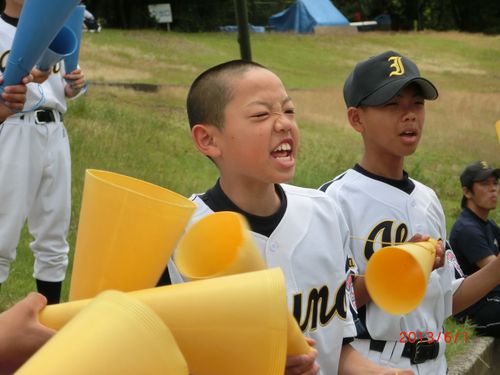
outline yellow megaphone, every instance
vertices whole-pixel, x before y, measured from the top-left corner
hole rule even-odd
[[[500,144],[500,120],[497,120],[496,123],[496,129],[497,137]]]
[[[188,366],[169,329],[151,308],[122,292],[114,291],[107,291],[102,293],[93,300],[24,364],[15,374],[22,375],[77,375],[100,374],[116,375],[129,374],[155,374],[188,375]]]
[[[279,268],[266,270],[130,292],[128,294],[150,307],[170,329],[187,362],[190,373],[200,375],[280,375],[284,373],[286,359],[287,309],[284,275]],[[42,324],[55,329],[60,329],[91,301],[89,299],[46,306],[39,314],[39,319]],[[126,327],[114,340],[125,335],[132,337]],[[88,324],[87,329],[93,329],[93,324]],[[151,350],[150,346],[145,346],[143,350]],[[137,373],[149,373],[146,371],[138,371]]]
[[[255,245],[245,218],[236,212],[221,211],[207,215],[192,225],[184,236],[180,240],[175,253],[175,264],[183,275],[191,280],[198,280],[266,269],[266,265]],[[289,313],[287,318],[288,326],[288,355],[298,355],[308,353],[311,349],[307,343],[295,319]]]
[[[396,315],[409,313],[419,305],[425,294],[429,275],[432,270],[436,254],[435,249],[437,241],[432,238],[427,241],[412,243],[408,242],[401,245],[385,247],[375,252],[370,258],[367,264],[365,275],[366,286],[371,299],[385,312]]]
[[[156,185],[112,172],[97,170],[87,170],[86,172],[69,295],[69,300],[90,298],[107,289],[114,289],[128,291],[150,288],[156,285],[172,253],[175,246],[196,206],[192,201],[176,193]]]

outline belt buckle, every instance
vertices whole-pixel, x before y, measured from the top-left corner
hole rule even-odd
[[[38,116],[39,113],[44,113],[47,111],[45,110],[35,110],[34,112],[34,116],[37,124],[45,124],[48,122],[46,121],[40,120]]]
[[[412,364],[418,364],[423,363],[427,360],[432,359],[437,357],[436,349],[439,352],[439,347],[437,342],[429,340],[423,341],[417,341],[410,347],[411,351],[411,355],[410,359]]]

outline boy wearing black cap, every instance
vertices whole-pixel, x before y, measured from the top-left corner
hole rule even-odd
[[[358,63],[345,82],[344,91],[348,119],[352,127],[361,134],[365,146],[361,162],[320,188],[339,203],[348,223],[351,234],[350,246],[360,273],[355,282],[356,301],[366,332],[359,334],[353,345],[360,352],[374,361],[385,365],[401,367],[411,366],[416,374],[444,374],[448,371],[444,354],[447,337],[443,331],[444,320],[453,313],[460,311],[483,296],[500,281],[500,262],[495,262],[479,275],[473,275],[481,280],[481,287],[454,275],[460,271],[452,250],[446,250],[444,265],[431,272],[425,297],[419,306],[409,314],[394,316],[386,313],[373,303],[366,289],[363,276],[368,260],[373,253],[383,247],[408,241],[420,241],[430,237],[437,239],[446,239],[445,217],[440,203],[434,191],[421,183],[410,178],[404,168],[404,158],[414,153],[421,138],[425,117],[425,100],[435,100],[439,93],[430,81],[422,77],[415,63],[397,52],[388,51]],[[439,240],[436,250],[439,258],[443,251],[442,244]]]
[[[489,213],[496,208],[499,190],[500,169],[491,168],[485,161],[478,161],[466,167],[460,177],[461,184],[463,189],[462,210],[451,230],[449,239],[462,269],[466,275],[472,274],[498,258],[500,239],[500,228],[492,219],[488,219]],[[476,303],[457,315],[460,320],[466,317],[470,317],[476,326],[476,333],[483,335],[500,337],[500,286],[496,286],[494,289]]]

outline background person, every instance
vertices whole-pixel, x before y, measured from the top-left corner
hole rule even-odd
[[[449,240],[459,263],[465,275],[470,275],[492,262],[498,257],[500,240],[500,229],[494,221],[488,218],[490,212],[496,209],[499,190],[500,169],[491,168],[485,161],[478,161],[466,167],[460,177],[460,181],[463,189],[463,196],[461,204],[462,210],[451,230]],[[500,337],[500,287],[498,284],[494,289],[476,303],[456,316],[460,320],[470,317],[474,323],[477,334],[491,336]]]
[[[26,103],[23,112],[14,113],[7,117],[1,126],[0,147],[0,283],[4,282],[9,274],[10,264],[14,261],[21,230],[26,220],[34,240],[30,245],[35,259],[33,276],[36,280],[37,290],[47,297],[49,303],[59,303],[62,283],[68,264],[68,255],[69,247],[66,238],[70,221],[71,187],[71,163],[68,136],[63,123],[63,114],[67,109],[66,98],[77,97],[86,83],[82,72],[79,68],[67,75],[64,71],[64,63],[60,62],[49,72],[33,71],[34,82],[27,85]],[[24,0],[6,0],[4,10],[0,17],[0,55],[6,57],[10,51]],[[44,102],[42,107],[36,110],[32,110],[43,98]]]

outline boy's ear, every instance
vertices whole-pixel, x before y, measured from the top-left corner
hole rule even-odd
[[[209,157],[214,158],[220,155],[220,151],[217,142],[217,134],[220,133],[219,129],[213,125],[197,124],[191,129],[192,138],[196,146],[200,152]]]
[[[357,132],[362,133],[364,132],[364,123],[362,114],[362,110],[358,107],[349,107],[347,113],[348,120],[351,125]]]

